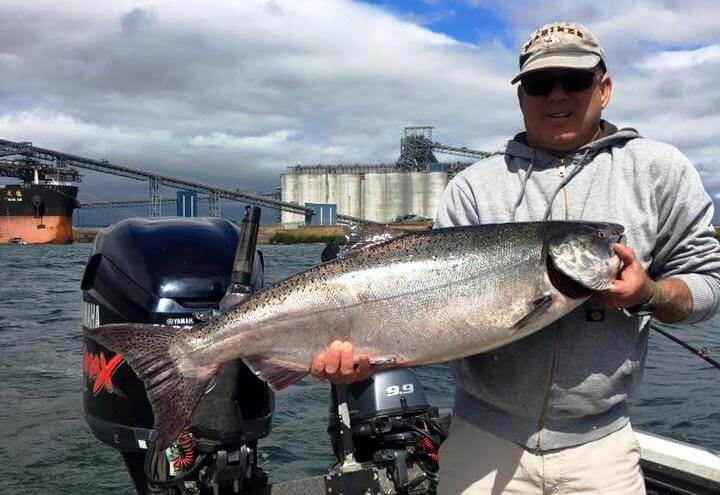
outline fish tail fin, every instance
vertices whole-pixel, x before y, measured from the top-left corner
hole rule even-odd
[[[87,335],[98,343],[123,357],[143,383],[153,411],[156,447],[164,449],[177,439],[183,428],[187,425],[194,410],[219,366],[193,367],[187,353],[170,351],[179,348],[174,343],[187,339],[188,327],[169,326],[145,324],[110,324],[87,330]],[[181,368],[178,355],[183,361]]]

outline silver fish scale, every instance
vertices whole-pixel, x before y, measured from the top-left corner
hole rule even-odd
[[[571,224],[550,222],[546,223],[508,224],[438,230],[422,234],[411,234],[368,249],[353,256],[325,264],[297,274],[260,293],[245,304],[196,334],[194,357],[199,365],[222,362],[238,357],[260,356],[307,368],[313,356],[334,340],[352,340],[359,353],[368,353],[374,359],[396,359],[399,363],[426,364],[443,361],[491,349],[517,339],[545,325],[542,321],[520,331],[512,326],[532,310],[534,301],[546,294],[559,295],[546,279],[544,243],[550,234]],[[557,310],[566,312],[578,302],[566,300],[560,295]]]

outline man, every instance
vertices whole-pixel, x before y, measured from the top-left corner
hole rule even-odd
[[[526,130],[507,143],[504,154],[480,162],[460,173],[449,184],[440,203],[435,227],[444,227],[513,221],[560,220],[600,220],[620,223],[626,227],[627,246],[613,245],[624,265],[611,288],[548,327],[511,345],[452,363],[457,386],[452,429],[440,452],[441,465],[439,494],[545,494],[550,493],[645,494],[639,463],[639,449],[630,428],[626,398],[642,379],[651,315],[662,321],[694,323],[712,317],[720,299],[720,248],[714,237],[712,203],[691,163],[675,147],[643,138],[634,129],[618,129],[600,116],[610,101],[612,86],[604,53],[595,36],[583,25],[557,22],[538,28],[521,50],[517,92]],[[352,370],[352,345],[337,342],[312,362],[312,376],[342,381],[365,376],[371,371],[366,357]]]

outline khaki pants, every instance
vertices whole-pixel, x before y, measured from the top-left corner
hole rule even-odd
[[[530,451],[517,444],[497,437],[455,416],[452,423],[450,435],[441,447],[438,495],[495,495],[506,494],[539,495],[572,494],[645,495],[644,476],[639,466],[640,449],[629,424],[604,438],[578,446],[541,452]]]

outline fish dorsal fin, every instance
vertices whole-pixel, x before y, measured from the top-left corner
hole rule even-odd
[[[528,313],[515,323],[512,328],[516,330],[519,330],[526,326],[546,311],[550,306],[552,302],[552,297],[550,293],[545,293],[533,302],[533,307]]]
[[[323,253],[323,261],[333,259],[336,257],[346,258],[354,255],[361,251],[388,241],[408,234],[408,232],[398,229],[391,228],[380,224],[352,224],[344,226],[344,230],[346,242],[339,254],[337,254],[337,249],[330,249],[328,245]]]

